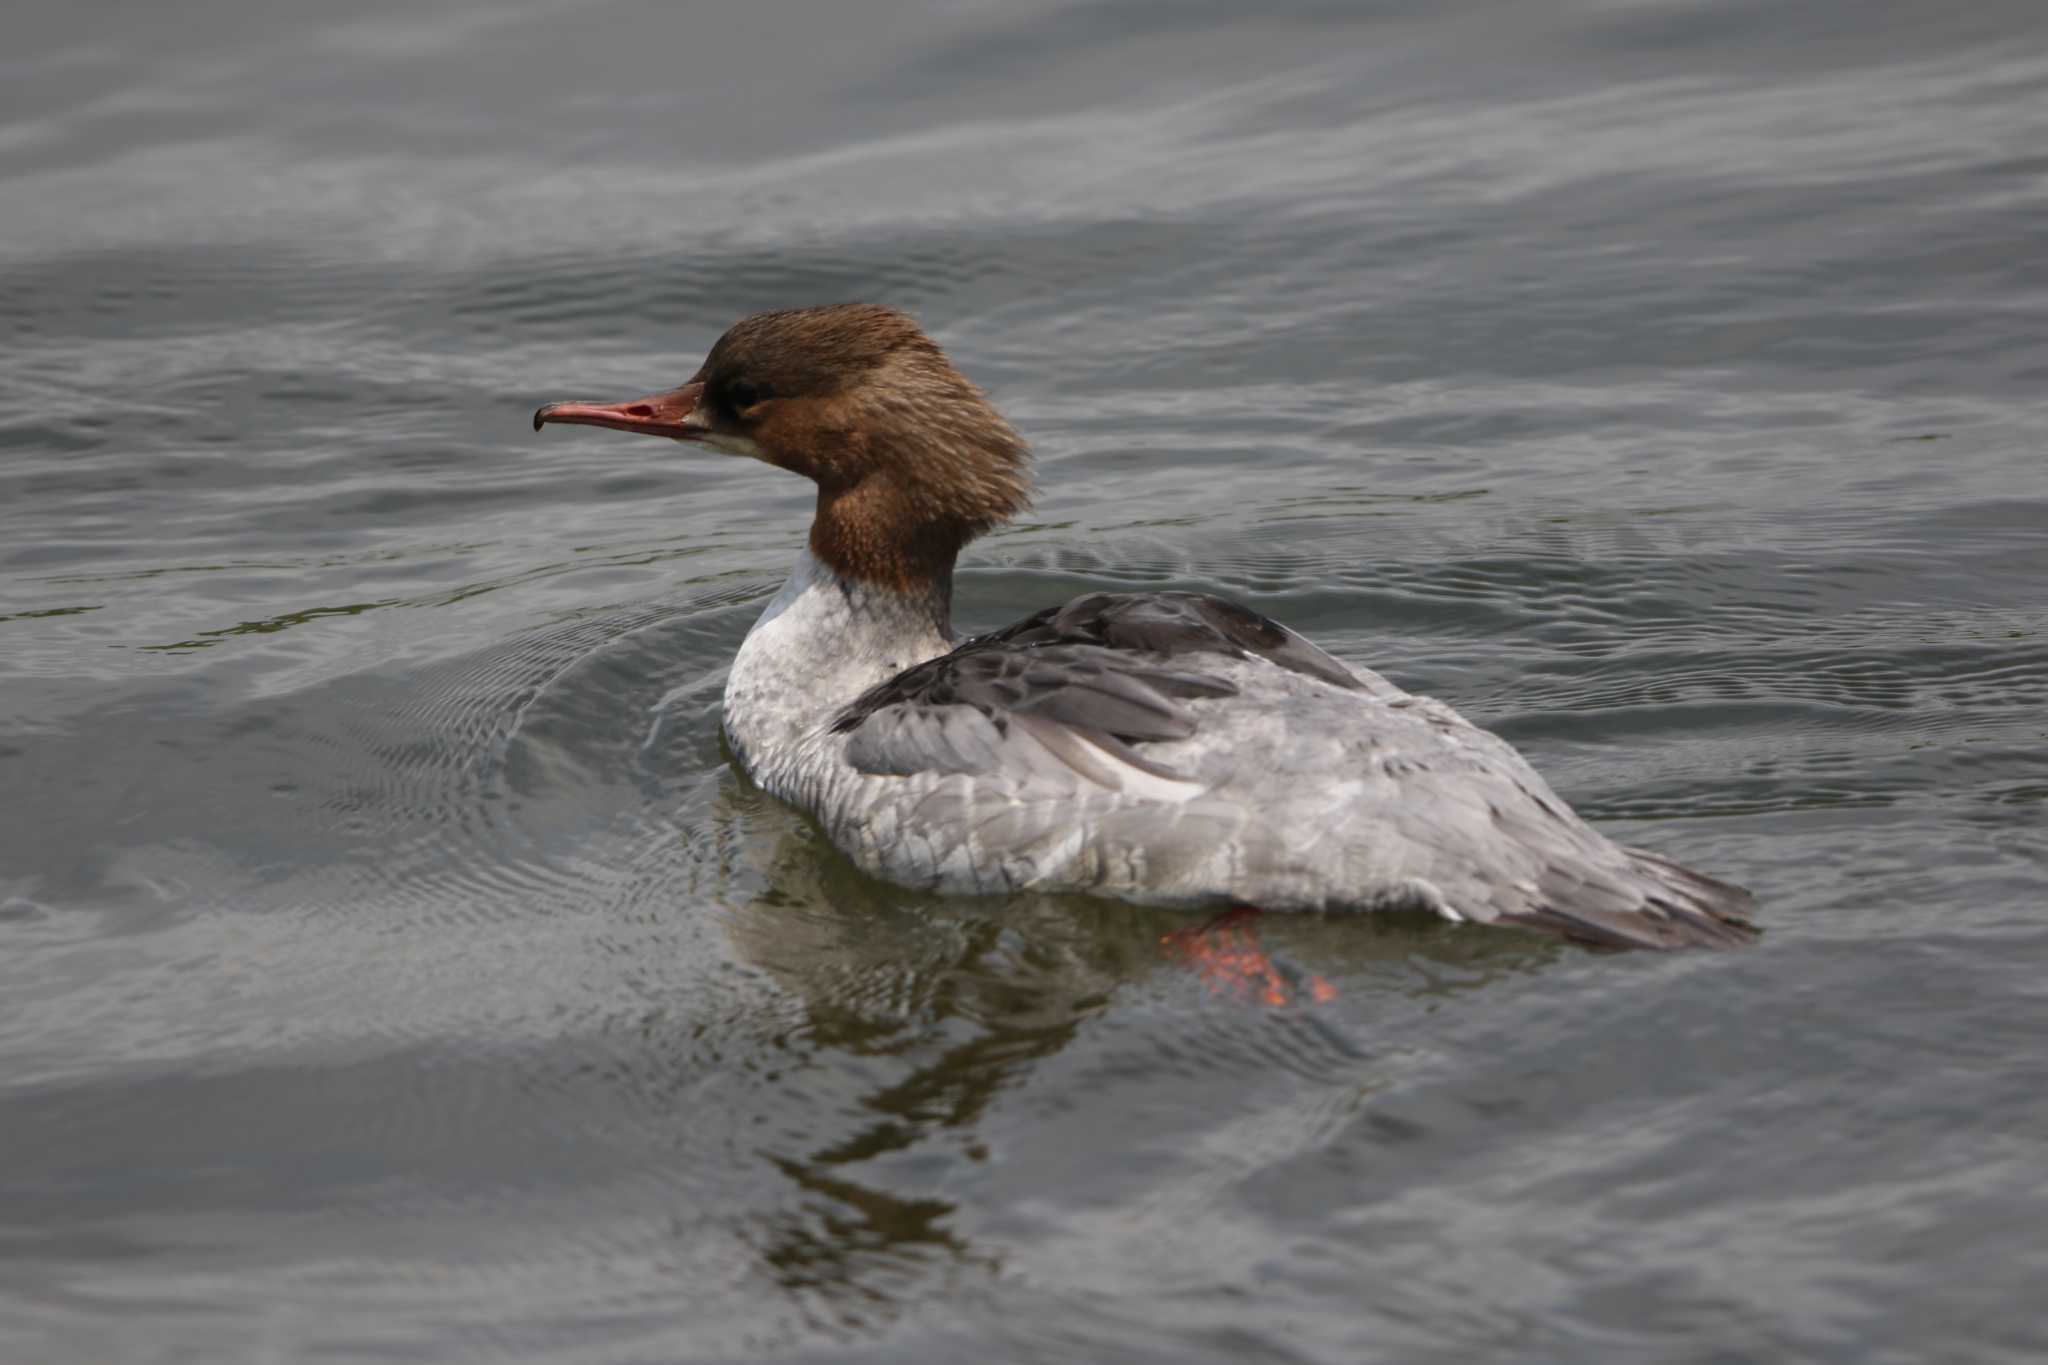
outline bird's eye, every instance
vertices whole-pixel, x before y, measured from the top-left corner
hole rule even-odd
[[[728,382],[724,387],[726,401],[731,410],[736,414],[756,406],[767,396],[757,385],[744,380],[734,380]]]

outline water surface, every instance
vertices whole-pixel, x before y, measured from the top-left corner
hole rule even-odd
[[[0,61],[0,1349],[6,1361],[426,1360],[2033,1360],[2045,1351],[2047,1056],[2048,556],[2048,39],[2033,3],[1165,4],[658,4],[58,6],[30,0]],[[1269,924],[1266,948],[1337,998],[1270,1009],[1217,996],[1159,947],[1176,917],[1084,900],[946,901],[869,882],[731,768],[717,732],[724,666],[801,541],[809,490],[774,472],[600,431],[527,429],[544,398],[628,396],[676,382],[737,315],[852,297],[911,308],[1034,440],[1044,492],[1030,518],[974,547],[960,575],[960,624],[979,629],[1103,583],[1226,592],[1506,733],[1603,828],[1756,888],[1767,938],[1741,955],[1594,956],[1519,936],[1404,920]]]

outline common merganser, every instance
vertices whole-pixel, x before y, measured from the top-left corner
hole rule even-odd
[[[1584,824],[1508,744],[1435,699],[1407,694],[1370,670],[1347,665],[1276,622],[1224,598],[1188,592],[1091,593],[965,642],[951,630],[951,575],[962,546],[1023,510],[1030,498],[1026,443],[908,316],[880,305],[846,304],[757,314],[731,326],[680,388],[627,403],[550,402],[533,418],[663,436],[800,473],[818,485],[807,549],[737,651],[724,694],[724,733],[750,779],[808,813],[862,869],[894,883],[955,893],[1078,892],[1155,905],[1323,912],[1423,908],[1453,921],[1520,926],[1609,947],[1739,946],[1754,939],[1748,892],[1605,837]]]

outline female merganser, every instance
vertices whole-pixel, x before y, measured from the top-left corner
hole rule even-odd
[[[1434,699],[1406,694],[1375,673],[1344,664],[1279,624],[1226,599],[1188,592],[1092,593],[963,643],[950,630],[951,572],[963,545],[1020,512],[1030,499],[1026,443],[909,317],[877,305],[847,304],[753,315],[732,326],[682,387],[630,403],[548,403],[533,421],[595,425],[667,437],[799,472],[819,489],[808,548],[736,653],[724,695],[724,733],[752,781],[815,816],[832,841],[865,870],[896,883],[951,892],[1078,891],[1156,905],[1338,912],[1422,907],[1454,921],[1522,926],[1613,947],[1737,946],[1753,940],[1749,894],[1654,854],[1618,845],[1584,824],[1509,745]]]

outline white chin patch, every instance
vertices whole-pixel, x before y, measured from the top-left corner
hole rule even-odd
[[[694,443],[708,447],[723,454],[760,460],[764,458],[763,452],[756,442],[749,437],[734,433],[712,432],[696,438]]]

